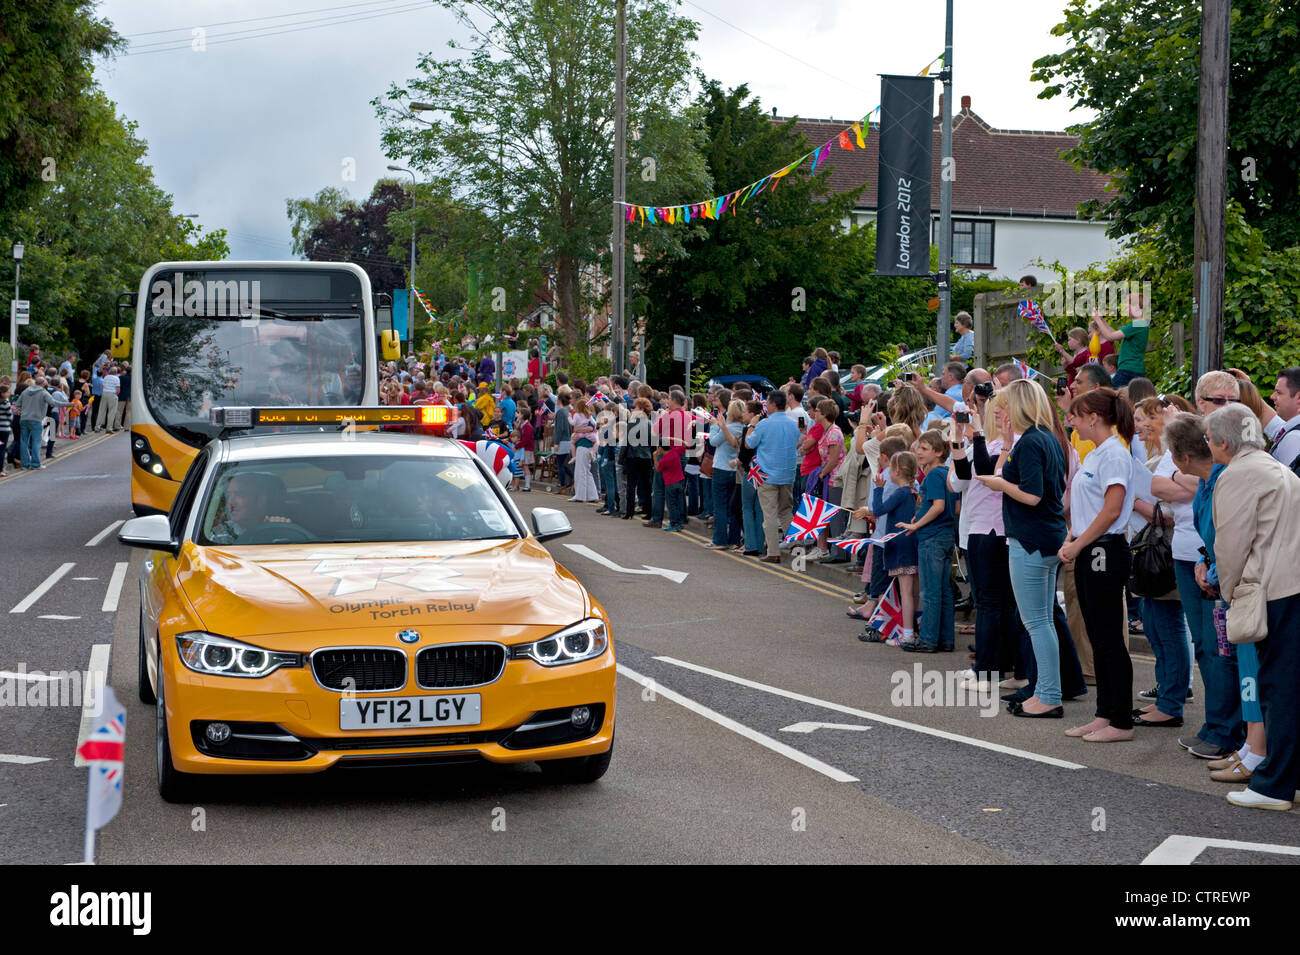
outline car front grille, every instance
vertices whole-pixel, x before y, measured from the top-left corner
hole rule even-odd
[[[461,644],[457,645],[427,647],[417,654],[417,684],[424,689],[442,689],[477,686],[493,682],[500,676],[506,660],[505,648],[497,644]]]
[[[312,655],[313,673],[321,685],[334,690],[360,692],[371,692],[402,689],[406,684],[407,670],[407,655],[400,650],[383,649],[345,648],[320,650]]]

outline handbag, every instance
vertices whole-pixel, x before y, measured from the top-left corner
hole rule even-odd
[[[1228,642],[1233,644],[1254,643],[1262,640],[1268,636],[1267,609],[1264,590],[1261,583],[1256,581],[1241,581],[1233,593],[1226,612],[1226,631]]]
[[[1165,526],[1161,520],[1161,507],[1157,501],[1153,518],[1134,538],[1131,543],[1132,560],[1130,574],[1130,588],[1137,597],[1160,598],[1176,588],[1175,568],[1172,552],[1172,529]]]

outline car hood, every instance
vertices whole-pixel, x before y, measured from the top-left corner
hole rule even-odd
[[[372,545],[201,547],[187,544],[179,560],[178,579],[205,629],[229,636],[360,628],[396,623],[410,627],[487,625],[520,628],[569,625],[590,614],[591,604],[582,585],[533,539],[507,541],[430,542]]]

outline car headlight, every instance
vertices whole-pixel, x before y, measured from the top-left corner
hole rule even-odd
[[[282,667],[302,667],[301,654],[266,650],[224,637],[204,632],[187,632],[176,636],[179,656],[186,667],[201,674],[252,678],[263,677]]]
[[[604,620],[597,618],[590,618],[535,642],[516,646],[512,654],[515,659],[530,659],[545,666],[556,666],[591,659],[602,654],[609,644],[608,632]]]

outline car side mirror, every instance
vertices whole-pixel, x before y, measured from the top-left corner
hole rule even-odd
[[[174,556],[180,552],[180,542],[172,537],[169,519],[164,515],[150,515],[131,519],[125,522],[118,535],[119,542],[128,546],[167,552]]]
[[[560,537],[571,533],[572,527],[567,515],[558,509],[538,507],[532,510],[530,515],[535,537],[540,542]]]

